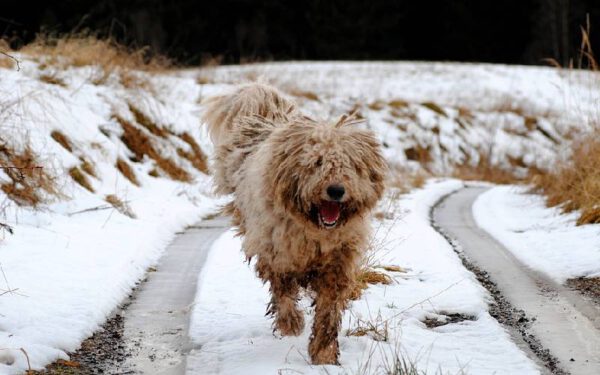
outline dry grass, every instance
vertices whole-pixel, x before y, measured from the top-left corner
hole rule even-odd
[[[110,38],[101,38],[94,34],[86,32],[56,35],[45,33],[38,34],[34,41],[21,48],[19,52],[33,57],[40,61],[41,66],[54,66],[58,68],[92,66],[96,68],[89,80],[95,84],[103,84],[115,72],[122,72],[128,70],[161,71],[171,66],[171,62],[168,58],[154,54],[147,48],[131,48],[120,44]]]
[[[396,99],[391,101],[387,104],[391,107],[395,109],[399,109],[407,107],[409,105],[406,101],[398,99]]]
[[[134,116],[136,122],[143,126],[147,129],[153,134],[162,138],[167,137],[168,133],[163,127],[157,124],[153,121],[133,104],[129,102],[129,109]]]
[[[123,142],[135,156],[138,161],[142,161],[144,156],[147,156],[155,161],[158,167],[170,177],[171,179],[184,182],[190,182],[192,179],[189,173],[178,165],[172,160],[162,155],[156,149],[150,137],[142,129],[120,117],[115,117],[123,129],[123,134],[121,138]]]
[[[73,152],[73,148],[71,143],[68,137],[63,133],[57,130],[53,130],[50,135],[52,139],[56,141],[58,143],[69,152]]]
[[[408,148],[404,150],[406,158],[410,160],[419,162],[422,166],[426,166],[426,164],[430,163],[433,159],[431,155],[431,149],[430,151],[431,146],[424,147],[420,145],[415,145],[415,146]]]
[[[76,67],[98,65],[102,67],[107,71],[112,71],[116,68],[122,68],[151,71],[159,71],[169,67],[172,63],[165,57],[152,54],[148,48],[131,48],[120,44],[110,38],[102,38],[87,32],[57,35],[42,33],[37,35],[34,41],[21,48],[19,52],[33,56],[45,58],[46,64],[56,64],[60,66],[72,66]]]
[[[288,91],[289,94],[296,97],[302,98],[313,101],[320,101],[319,96],[315,93],[310,91],[306,91],[298,89],[293,89]]]
[[[82,157],[79,159],[81,160],[81,164],[80,166],[81,170],[88,174],[89,176],[97,178],[96,170],[95,170],[94,166],[89,160]]]
[[[120,158],[118,158],[115,166],[119,172],[133,184],[137,186],[141,186],[137,178],[135,173],[131,167],[127,162]]]
[[[50,74],[44,73],[39,76],[39,80],[43,82],[48,84],[57,85],[62,87],[66,87],[67,85],[64,80],[60,78],[55,74]]]
[[[489,162],[489,157],[481,156],[477,165],[464,164],[455,167],[452,176],[459,179],[467,181],[485,181],[500,184],[509,184],[520,183],[524,181],[524,179],[516,175],[513,171],[502,168]]]
[[[420,104],[424,105],[423,106],[440,115],[444,117],[447,117],[447,115],[445,111],[438,105],[436,103],[430,102],[425,102]]]
[[[190,134],[185,132],[178,136],[191,147],[191,152],[184,150],[180,148],[177,150],[179,155],[183,157],[189,161],[196,169],[203,173],[208,174],[208,168],[207,157],[202,150],[198,144]]]
[[[363,292],[368,288],[369,284],[380,284],[389,285],[392,281],[390,277],[380,272],[375,271],[367,267],[362,267],[359,271],[357,276],[352,290],[350,296],[350,300],[357,300],[361,297]]]
[[[36,207],[47,202],[51,196],[62,197],[56,183],[56,179],[45,171],[38,158],[28,146],[21,151],[16,150],[3,143],[0,138],[0,168],[10,181],[0,183],[0,188],[7,196],[11,200],[21,206],[27,206]]]
[[[577,225],[600,223],[600,125],[592,123],[592,130],[581,138],[572,142],[570,159],[560,163],[550,171],[531,171],[530,181],[534,187],[534,191],[546,195],[546,204],[551,207],[558,206],[565,212],[579,211]],[[586,69],[597,72],[599,66],[593,53],[590,41],[590,24],[588,16],[586,27],[581,28],[582,35],[581,39],[580,54],[577,60],[577,68]],[[572,70],[575,64],[571,62],[567,68]],[[562,68],[557,64],[557,68]]]
[[[579,142],[574,142],[570,160],[564,162],[549,172],[532,171],[531,181],[534,186],[534,191],[545,195],[548,206],[558,206],[565,212],[571,212],[578,210],[580,214],[577,221],[577,225],[596,223],[600,223],[600,129]]]
[[[137,217],[127,202],[123,201],[113,194],[110,194],[105,196],[105,201],[110,204],[122,214],[134,219]]]
[[[396,266],[371,266],[366,264],[361,267],[356,278],[354,287],[351,293],[351,300],[358,300],[362,295],[363,291],[367,289],[371,285],[381,284],[386,285],[392,284],[393,280],[388,274],[378,271],[374,268],[380,268],[390,272],[404,272],[403,268]]]
[[[392,175],[392,177],[388,179],[387,186],[393,188],[398,189],[401,194],[406,193],[414,189],[423,187],[430,175],[424,171],[418,171],[412,172],[400,170],[396,170]]]
[[[346,336],[353,336],[357,337],[368,336],[375,341],[382,342],[387,342],[389,339],[389,329],[387,320],[383,320],[380,315],[376,318],[371,320],[367,320],[357,319],[355,323],[355,328],[350,329],[346,332]]]
[[[15,68],[15,62],[11,58],[4,56],[0,56],[0,68],[11,69]]]
[[[94,190],[87,177],[82,171],[82,170],[77,167],[72,167],[68,172],[72,179],[81,186],[87,190],[93,193],[95,191]]]
[[[157,90],[152,81],[147,77],[143,75],[138,72],[133,72],[129,70],[121,70],[119,73],[119,78],[121,85],[127,89],[133,90],[133,89],[146,91],[156,95]]]

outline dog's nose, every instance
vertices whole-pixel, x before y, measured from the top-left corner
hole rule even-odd
[[[327,189],[327,193],[330,198],[336,201],[337,201],[341,200],[345,193],[345,188],[341,185],[330,185]]]

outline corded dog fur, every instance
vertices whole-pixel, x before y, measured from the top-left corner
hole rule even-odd
[[[380,151],[380,145],[372,132],[355,127],[355,121],[345,116],[335,123],[320,122],[303,115],[294,103],[274,88],[264,84],[254,83],[242,86],[230,94],[209,99],[203,117],[215,146],[214,177],[217,193],[233,194],[234,200],[227,207],[239,234],[243,236],[243,249],[248,259],[255,257],[258,276],[270,285],[271,299],[267,312],[274,316],[274,328],[284,335],[300,335],[304,327],[304,316],[297,303],[300,288],[308,288],[314,292],[315,317],[308,352],[314,364],[338,364],[338,333],[343,311],[346,307],[370,234],[369,213],[382,196],[387,168]]]

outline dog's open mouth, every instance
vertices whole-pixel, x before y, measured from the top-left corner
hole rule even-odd
[[[340,217],[341,209],[341,205],[339,202],[329,201],[323,201],[318,209],[320,222],[327,228],[331,228],[335,227]]]

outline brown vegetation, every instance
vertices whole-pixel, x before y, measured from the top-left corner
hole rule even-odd
[[[68,172],[72,179],[81,186],[93,193],[95,191],[94,190],[89,181],[86,175],[77,167],[72,167]]]
[[[293,89],[288,91],[289,94],[296,97],[303,98],[309,100],[316,101],[320,101],[319,96],[315,93],[314,92],[297,89]]]
[[[393,188],[398,189],[401,194],[406,193],[416,188],[420,188],[424,185],[427,180],[429,176],[426,172],[422,171],[411,172],[407,171],[397,170],[392,174],[392,177],[388,179],[387,186]]]
[[[153,134],[160,137],[165,138],[168,133],[162,126],[157,124],[153,121],[133,104],[129,103],[129,109],[134,116],[136,122],[141,125],[147,129]]]
[[[122,175],[126,178],[133,184],[137,186],[141,186],[133,170],[127,162],[120,158],[118,158],[115,166]]]
[[[367,320],[357,319],[355,323],[355,327],[350,329],[346,331],[346,336],[355,336],[357,337],[368,336],[375,341],[387,342],[389,339],[389,325],[388,321],[383,319],[379,314],[375,319]]]
[[[123,134],[121,139],[124,143],[134,155],[137,161],[141,161],[145,155],[155,161],[158,167],[171,178],[178,181],[191,182],[191,177],[189,173],[179,166],[172,160],[161,155],[156,149],[149,135],[144,132],[140,127],[122,118],[117,116],[117,120],[123,128]]]
[[[452,176],[459,179],[467,181],[485,181],[500,184],[511,184],[525,181],[524,179],[519,177],[512,171],[491,163],[488,157],[481,155],[478,163],[474,165],[467,163],[455,167]]]
[[[100,66],[107,72],[111,72],[118,68],[152,71],[162,70],[170,66],[171,62],[165,57],[151,54],[148,48],[130,48],[119,44],[110,38],[100,38],[92,34],[84,32],[61,35],[54,35],[42,33],[38,34],[33,42],[21,48],[19,52],[44,59],[45,63],[51,65],[78,67],[96,65]]]
[[[119,73],[119,79],[122,86],[127,89],[137,89],[147,91],[154,94],[156,93],[156,89],[152,81],[138,72],[133,72],[129,70],[121,70]]]
[[[128,204],[128,203],[123,201],[113,194],[110,194],[105,196],[105,201],[110,204],[121,213],[131,218],[136,218],[136,215]]]
[[[93,177],[98,177],[96,173],[95,169],[92,163],[88,160],[82,157],[80,158],[81,162],[80,168],[84,171],[84,172]]]
[[[369,285],[381,284],[388,285],[392,283],[392,278],[386,274],[375,270],[369,266],[365,265],[358,272],[357,276],[355,280],[355,284],[351,291],[350,295],[350,299],[354,300],[358,300],[362,295],[363,291],[367,289]]]
[[[186,158],[196,169],[203,173],[208,174],[207,156],[203,152],[198,144],[190,134],[185,132],[178,136],[191,147],[191,152],[178,148],[178,154],[182,157]]]
[[[579,211],[579,217],[577,221],[577,225],[600,223],[600,127],[596,123],[590,132],[579,139],[572,142],[570,159],[564,161],[550,171],[532,171],[530,181],[534,186],[534,191],[546,195],[546,204],[551,207],[558,206],[565,212]],[[589,18],[585,28],[581,27],[582,37],[580,54],[577,60],[577,68],[582,69],[586,68],[592,71],[598,71],[598,64],[594,56],[589,38],[590,30]],[[572,59],[567,69],[574,69]],[[561,68],[555,60],[554,65]]]
[[[10,199],[19,205],[36,207],[39,205],[47,202],[50,196],[62,196],[59,192],[54,177],[49,175],[44,169],[37,157],[29,147],[27,147],[21,151],[15,150],[4,143],[0,139],[0,169],[11,181],[1,183],[0,188],[7,196]]]
[[[3,56],[0,56],[0,68],[11,69],[15,67],[15,62],[11,59],[7,57]]]
[[[593,223],[600,223],[600,130],[596,132],[582,140],[574,143],[570,160],[565,161],[552,171],[543,173],[539,171],[532,173],[531,181],[534,186],[534,191],[546,195],[547,206],[559,206],[564,212],[581,211],[577,221],[578,225]]]
[[[445,111],[438,105],[436,103],[430,102],[425,102],[421,104],[423,105],[423,106],[440,115],[444,117],[447,117],[447,115]]]
[[[67,136],[63,133],[57,130],[53,130],[50,134],[52,138],[64,148],[68,151],[70,152],[74,151],[71,143]]]
[[[42,74],[39,76],[39,80],[45,83],[56,85],[63,87],[67,86],[64,80],[60,78],[55,74]]]

